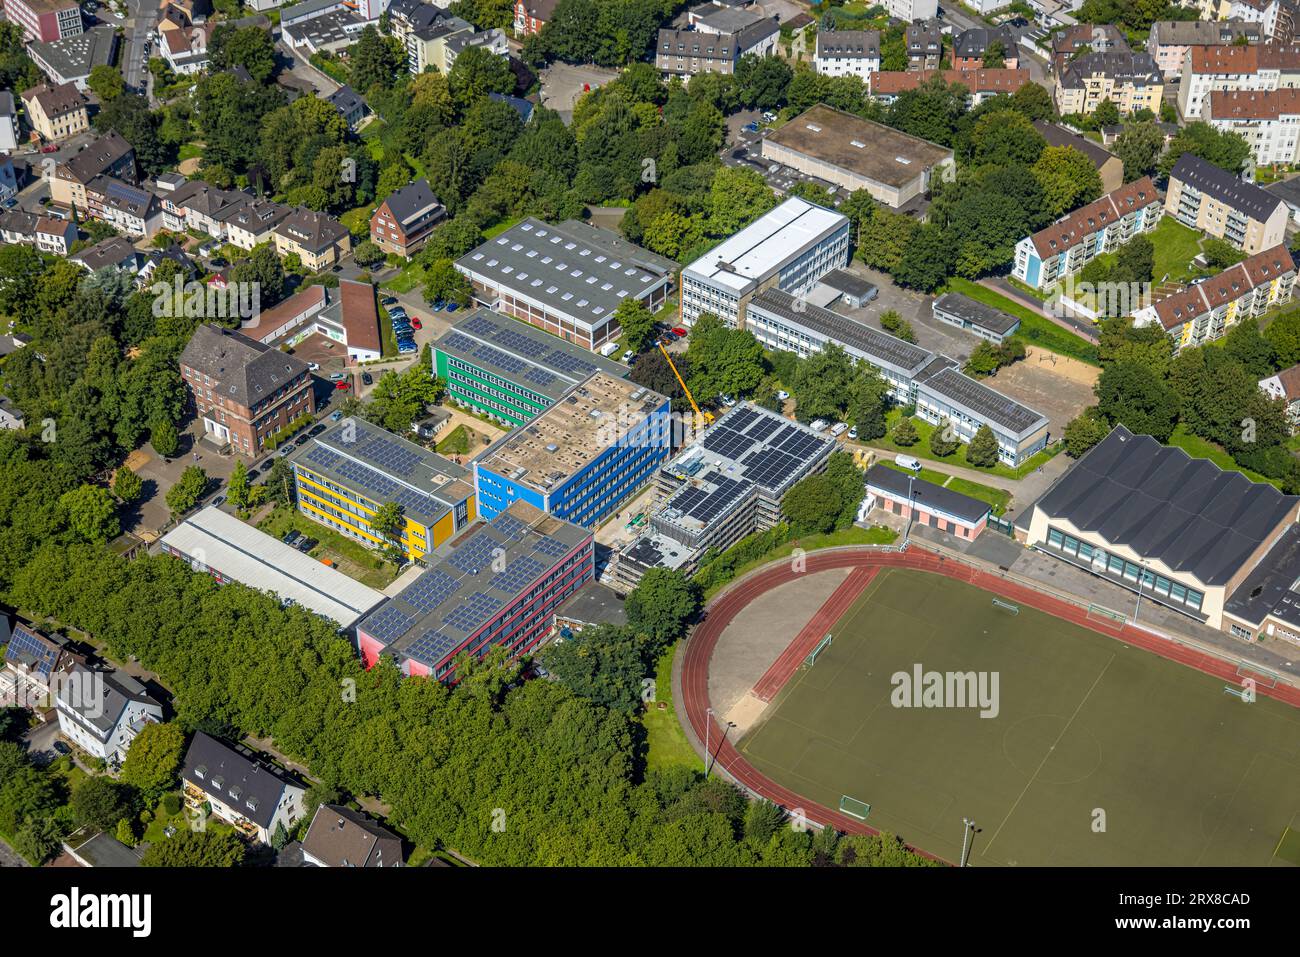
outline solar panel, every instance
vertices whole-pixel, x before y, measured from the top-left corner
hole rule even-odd
[[[442,624],[467,632],[472,632],[502,603],[500,599],[484,592],[476,592],[444,618]]]
[[[524,374],[524,380],[532,383],[544,388],[550,385],[556,381],[556,376],[550,372],[539,367],[534,367]]]
[[[465,331],[475,335],[484,336],[489,335],[495,331],[497,327],[494,323],[480,314],[476,314],[459,327]]]
[[[520,556],[509,561],[504,572],[495,575],[491,581],[491,586],[512,596],[520,592],[523,588],[542,574],[546,566],[536,559],[529,556]]]
[[[429,629],[418,638],[405,650],[409,657],[415,658],[433,667],[438,665],[449,654],[456,648],[459,643],[456,639],[439,630]]]
[[[548,556],[555,558],[562,556],[568,552],[572,546],[566,544],[558,540],[546,537],[540,537],[534,546],[534,550]]]
[[[495,539],[488,535],[480,533],[454,550],[449,562],[456,568],[463,572],[472,573],[485,568],[490,564],[494,551],[501,546]]]
[[[782,423],[776,419],[770,417],[764,416],[753,426],[747,430],[746,434],[753,439],[760,440],[766,439],[773,432],[782,427]]]
[[[389,645],[403,634],[416,619],[390,601],[362,624],[361,629],[384,645]]]
[[[423,613],[427,613],[437,607],[460,588],[461,582],[449,574],[438,569],[432,569],[425,572],[410,586],[400,593],[399,597],[409,605]]]
[[[51,647],[34,633],[19,625],[14,630],[6,650],[5,659],[29,666],[43,678],[48,679],[58,658],[59,650]]]
[[[442,339],[442,344],[448,348],[463,352],[471,352],[480,344],[470,337],[454,331]]]
[[[527,529],[527,525],[505,512],[501,512],[491,521],[491,525],[495,528],[505,537],[512,540],[520,538]]]

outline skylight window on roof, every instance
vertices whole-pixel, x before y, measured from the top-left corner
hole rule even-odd
[[[599,255],[595,258],[595,262],[599,263],[603,263],[606,261],[607,257],[603,255]]]
[[[558,287],[554,286],[549,286],[546,291],[549,294],[553,294],[558,291]]]
[[[572,250],[577,247],[575,242],[569,242],[565,244],[565,250]]]
[[[513,271],[513,267],[508,265],[502,268],[502,273],[509,276]]]
[[[634,267],[630,267],[624,271],[624,275],[629,276],[635,275],[636,271]]]
[[[618,298],[626,298],[630,294],[628,290],[624,289],[620,289],[618,293]]]
[[[556,265],[557,271],[563,271],[568,268],[567,263],[561,262]]]
[[[601,290],[606,291],[612,289],[612,283],[606,282],[601,285]]]
[[[601,315],[605,311],[603,307],[597,306],[592,311],[594,315]]]
[[[589,275],[586,280],[586,284],[593,284],[597,281],[597,277],[593,275]]]
[[[583,248],[580,252],[580,256],[585,257],[590,256],[591,252],[590,249]]]
[[[476,261],[481,261],[484,257],[482,253],[476,253],[471,257]]]
[[[585,299],[580,299],[577,303],[577,307],[585,307],[589,304],[589,300]]]
[[[526,223],[521,225],[520,230],[526,232],[530,232],[533,228],[531,224]]]
[[[500,261],[494,258],[489,260],[486,264],[489,267],[496,267]]]
[[[553,244],[557,244],[562,241],[562,237],[557,235],[550,238],[550,242]]]
[[[508,239],[504,236],[497,238],[496,243],[499,245],[507,245]]]
[[[544,264],[549,264],[553,261],[552,257],[547,256],[542,258],[541,262]]]
[[[528,258],[535,258],[538,254],[536,250],[529,249],[526,254]]]
[[[612,261],[610,264],[611,269],[616,270],[623,268],[621,262],[616,261]]]
[[[548,234],[548,230],[544,229],[539,229],[536,234],[538,238],[545,238]]]
[[[536,287],[542,285],[542,280],[539,278],[534,280],[529,284],[533,287]]]
[[[567,302],[573,298],[573,293],[565,292],[561,297],[562,301]]]
[[[528,279],[528,274],[525,272],[520,272],[517,278],[521,281]]]
[[[818,124],[807,123],[805,128],[814,133],[820,133],[822,129]]]
[[[518,252],[523,248],[521,243],[514,243],[511,247],[512,251]]]

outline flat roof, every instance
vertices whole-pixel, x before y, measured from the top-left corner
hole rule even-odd
[[[93,27],[82,33],[49,42],[33,41],[28,44],[29,52],[65,80],[69,81],[88,76],[94,66],[110,65],[117,40],[114,28],[110,26]]]
[[[940,162],[954,158],[951,149],[822,104],[817,104],[769,134],[765,140],[891,187],[903,187]]]
[[[626,241],[617,234],[572,219],[553,226],[531,216],[456,260],[458,270],[491,286],[506,289],[544,306],[548,311],[564,314],[589,329],[604,325],[625,298],[644,299],[668,282],[677,267],[676,263]]]
[[[684,273],[712,285],[726,287],[738,295],[743,294],[774,274],[809,248],[848,224],[845,215],[793,196],[765,214],[685,268]]]
[[[693,537],[701,534],[757,490],[778,501],[791,486],[829,456],[837,444],[835,439],[751,402],[738,403],[704,431],[703,436],[662,470],[683,481],[651,518],[652,527],[671,536],[674,529]]]
[[[1224,612],[1256,625],[1269,615],[1300,627],[1300,592],[1295,588],[1300,581],[1300,525],[1291,524],[1255,568],[1237,588],[1225,603]]]
[[[1018,436],[1030,434],[1048,424],[1047,417],[1024,405],[965,375],[948,359],[949,365],[918,377],[918,384],[953,405],[962,407],[976,417],[1003,428]]]
[[[940,311],[947,312],[983,329],[1002,335],[1010,333],[1020,324],[1019,318],[960,293],[945,293],[933,302],[932,309],[936,314]]]
[[[991,512],[991,506],[985,502],[889,467],[883,464],[876,464],[869,469],[866,476],[866,484],[869,491],[873,487],[893,495],[907,496],[913,495],[923,508],[938,510],[970,524],[976,524]]]
[[[473,495],[473,481],[469,470],[434,452],[360,418],[348,418],[331,427],[290,456],[290,463],[297,469],[309,471],[370,498],[376,505],[392,501],[401,504],[406,516],[427,525],[433,525],[453,508]]]
[[[547,514],[525,502],[516,501],[486,524],[480,523],[440,552],[427,570],[359,624],[357,628],[400,658],[409,658],[434,669],[487,622],[500,609],[506,607],[591,538],[589,531]]]
[[[877,288],[875,284],[853,273],[846,269],[840,268],[831,271],[821,277],[820,282],[833,289],[860,298],[864,298]]]
[[[383,594],[329,567],[213,506],[208,506],[185,520],[162,538],[161,542],[205,566],[258,590],[275,594],[331,619],[345,629],[384,599]]]
[[[1108,436],[1081,458],[1025,514],[1039,508],[1049,519],[1060,518],[1115,545],[1126,545],[1145,558],[1157,560],[1175,572],[1188,574],[1209,586],[1225,585],[1284,521],[1296,521],[1300,496],[1284,495],[1270,484],[1253,482],[1237,471],[1224,471],[1208,459],[1193,459],[1182,449],[1164,446],[1148,435],[1136,435],[1117,425]]]
[[[859,354],[874,365],[890,368],[905,376],[914,376],[934,358],[934,354],[921,347],[897,338],[862,322],[817,305],[800,301],[788,292],[771,287],[758,294],[750,301],[749,308],[769,312],[788,322],[809,329],[827,340]]]
[[[558,402],[528,423],[517,428],[484,452],[474,463],[545,494],[586,466],[604,450],[632,432],[654,412],[669,401],[665,396],[630,381],[597,371]]]
[[[434,348],[529,389],[554,402],[597,370],[618,378],[626,378],[629,368],[543,331],[527,323],[481,307],[461,318],[434,343]]]
[[[555,610],[556,617],[568,618],[587,624],[625,625],[627,620],[623,599],[613,589],[592,579],[576,591]]]

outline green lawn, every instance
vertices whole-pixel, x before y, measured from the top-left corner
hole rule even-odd
[[[646,770],[664,769],[673,766],[700,767],[701,760],[688,741],[674,710],[671,682],[672,666],[679,643],[664,653],[657,663],[655,679],[655,700],[649,703],[640,720],[646,730],[647,740]]]
[[[189,159],[200,158],[203,156],[203,145],[199,143],[186,143],[179,148],[178,155],[178,161],[182,162]]]
[[[415,262],[410,262],[400,270],[398,274],[383,283],[383,289],[399,293],[408,293],[424,285],[424,267]]]
[[[824,534],[802,536],[775,548],[755,559],[736,568],[730,577],[713,585],[705,591],[703,596],[706,601],[732,581],[741,577],[749,571],[770,561],[791,555],[797,547],[809,552],[824,548],[853,545],[891,545],[897,538],[897,532],[884,526],[874,526],[869,529],[854,525],[847,528]]]
[[[483,231],[484,241],[489,240],[501,234],[521,221],[523,217],[511,217]]]
[[[1039,468],[1061,451],[1062,446],[1059,442],[1038,453],[1016,468],[1009,467],[1000,462],[991,467],[978,466],[966,461],[967,444],[960,445],[957,451],[946,457],[938,457],[930,450],[929,439],[935,427],[916,416],[911,418],[919,436],[918,442],[911,446],[900,446],[892,440],[893,429],[902,417],[902,408],[893,408],[886,416],[888,431],[884,437],[871,440],[870,445],[922,459],[974,469],[989,475],[1010,479],[1019,479]]]
[[[1154,245],[1153,275],[1154,283],[1159,284],[1164,281],[1181,282],[1206,273],[1191,265],[1191,260],[1200,254],[1200,233],[1165,215],[1154,230],[1146,234]]]
[[[1015,301],[973,281],[957,277],[948,280],[944,291],[960,293],[978,301],[1002,310],[1020,319],[1021,323],[1016,337],[1032,345],[1096,366],[1101,366],[1097,346],[1082,337],[1063,328],[1050,319]]]
[[[970,854],[973,866],[1281,866],[1276,848],[1300,816],[1300,753],[1296,749],[1296,709],[1262,695],[1250,706],[1223,691],[1226,682],[1025,606],[1013,615],[993,605],[991,593],[959,581],[915,570],[882,568],[833,631],[834,639],[813,665],[796,673],[760,721],[736,746],[760,772],[808,799],[835,809],[845,794],[871,805],[866,822],[952,862],[961,855],[963,815],[979,822]],[[926,675],[926,698],[905,692],[916,670],[938,675],[940,698],[933,701]],[[953,676],[970,675],[972,699],[958,700]]]
[[[320,542],[308,554],[315,558],[328,557],[355,566],[357,573],[350,576],[373,588],[381,589],[398,577],[398,569],[391,563],[383,559],[380,553],[338,533],[327,526],[315,522],[293,509],[278,505],[257,527],[262,531],[279,539],[293,529]]]
[[[1210,441],[1189,433],[1183,424],[1179,424],[1171,436],[1168,444],[1182,449],[1193,458],[1209,459],[1224,470],[1240,472],[1253,481],[1271,484],[1280,488],[1280,480],[1271,479],[1238,465],[1223,448]]]
[[[463,425],[458,425],[446,438],[436,444],[436,452],[444,455],[451,454],[465,454],[469,452],[471,441],[470,431]]]

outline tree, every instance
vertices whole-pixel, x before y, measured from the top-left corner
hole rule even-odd
[[[1043,84],[1031,82],[1022,85],[1010,98],[1010,106],[1032,121],[1056,119],[1056,111],[1050,94]]]
[[[382,35],[373,25],[364,28],[355,43],[348,50],[349,78],[353,87],[364,94],[377,86],[383,88],[391,86],[404,66],[405,56],[400,44],[393,38]],[[471,46],[464,53],[479,49]]]
[[[1165,144],[1164,133],[1154,121],[1126,122],[1113,147],[1113,152],[1122,159],[1125,182],[1131,182],[1156,171],[1158,161]]]
[[[1300,363],[1300,310],[1293,310],[1278,317],[1265,328],[1263,336],[1274,349],[1278,366],[1285,368]]]
[[[637,586],[629,595],[624,605],[629,628],[652,639],[655,651],[684,636],[687,624],[699,609],[701,598],[698,586],[673,570],[656,568],[646,572]]]
[[[1277,370],[1276,354],[1273,345],[1260,333],[1258,320],[1253,318],[1239,321],[1229,329],[1223,340],[1223,348],[1226,353],[1238,361],[1249,373],[1256,380],[1267,377]]]
[[[236,66],[243,66],[256,83],[263,84],[267,83],[275,71],[276,57],[274,41],[269,31],[255,25],[239,28],[224,22],[214,30],[209,46],[212,62],[215,67],[222,70],[229,70]]]
[[[1202,241],[1202,254],[1205,258],[1208,265],[1217,271],[1222,271],[1246,259],[1244,252],[1225,240],[1215,237],[1206,236]]]
[[[173,515],[178,516],[194,508],[205,492],[208,482],[208,476],[202,467],[191,465],[184,470],[179,481],[165,494],[165,500]]]
[[[903,286],[928,292],[932,292],[945,282],[952,272],[953,260],[951,240],[937,224],[927,223],[917,229],[904,253],[893,277]],[[915,337],[909,323],[900,322],[894,334],[906,341],[915,342]]]
[[[987,69],[1001,69],[1005,68],[1005,48],[1003,43],[999,40],[995,40],[986,47],[982,60],[982,66]]]
[[[992,467],[997,464],[999,455],[999,448],[996,436],[987,424],[983,424],[976,432],[966,450],[966,459],[969,464],[979,467]]]
[[[642,681],[648,671],[641,640],[632,628],[608,625],[586,627],[572,637],[548,646],[541,654],[541,661],[560,683],[579,696],[595,703],[619,712],[631,713],[639,709],[642,703]]]
[[[178,450],[179,440],[176,429],[171,422],[163,421],[152,426],[150,437],[150,443],[153,447],[155,452],[165,458],[169,458],[175,455]]]
[[[1118,249],[1114,266],[1109,276],[1110,281],[1124,283],[1145,283],[1153,280],[1154,262],[1154,245],[1149,237],[1139,234]]]
[[[1045,139],[1024,115],[1014,110],[1001,110],[984,114],[976,122],[970,136],[970,145],[973,162],[1006,165],[1016,164],[1030,167],[1037,162],[1047,145]]]
[[[930,451],[936,456],[942,458],[952,454],[960,447],[960,441],[949,419],[943,419],[931,432],[929,442]]]
[[[231,506],[236,509],[243,509],[248,503],[250,488],[248,478],[248,468],[242,460],[237,460],[227,487],[226,497]]]
[[[717,172],[710,189],[710,214],[708,224],[710,233],[719,236],[731,235],[777,205],[776,196],[759,173],[744,167],[725,167]]]
[[[1093,120],[1098,128],[1115,125],[1120,122],[1121,116],[1119,109],[1112,100],[1106,98],[1099,103],[1093,113]]]
[[[837,343],[828,343],[826,348],[814,353],[798,365],[789,385],[796,399],[799,418],[806,423],[818,418],[841,419],[851,397],[850,391],[855,372],[853,360]]]
[[[244,844],[231,832],[218,832],[214,830],[199,830],[181,829],[171,837],[160,840],[150,845],[141,859],[141,866],[148,867],[186,868],[199,867],[236,867],[243,863],[245,855]]]
[[[789,489],[782,501],[782,512],[790,522],[793,530],[798,534],[823,533],[831,531],[835,526],[843,504],[839,489],[823,472],[804,478]]]
[[[905,447],[909,447],[916,444],[920,437],[914,422],[910,417],[904,417],[895,425],[892,435],[892,439],[895,444]]]
[[[1042,189],[1047,207],[1052,217],[1057,217],[1093,201],[1102,196],[1103,188],[1099,172],[1090,159],[1075,147],[1066,145],[1057,147],[1049,146],[1044,149],[1032,168],[1032,172]]]
[[[113,493],[123,502],[129,504],[138,500],[143,490],[143,481],[134,471],[122,465],[115,474],[113,481]]]
[[[448,75],[448,86],[452,98],[463,110],[490,93],[507,94],[514,92],[515,78],[506,59],[495,55],[485,48],[478,46],[472,46],[461,51]]]
[[[450,259],[440,259],[426,269],[423,293],[425,300],[431,303],[442,302],[454,302],[461,306],[467,306],[472,298],[472,289],[467,278],[456,269]]]
[[[117,821],[124,817],[133,819],[138,813],[138,799],[133,788],[103,776],[91,776],[84,779],[73,789],[70,804],[73,812],[78,822],[105,830],[115,828]]]
[[[1124,424],[1132,433],[1152,435],[1159,442],[1167,442],[1177,421],[1180,401],[1173,389],[1148,367],[1129,362],[1116,362],[1104,369],[1095,387],[1100,411],[1111,424]]]
[[[86,82],[87,87],[100,99],[101,103],[108,103],[125,93],[125,82],[121,73],[117,68],[103,64],[92,67]]]
[[[629,296],[622,301],[617,308],[614,316],[620,328],[625,347],[638,354],[653,340],[656,321],[654,316],[641,300]]]
[[[741,103],[760,110],[774,109],[783,103],[793,74],[789,65],[782,58],[747,54],[740,59],[735,70],[737,100]]]
[[[121,531],[115,503],[107,490],[99,486],[84,484],[65,493],[60,499],[60,504],[66,512],[70,529],[87,542],[102,544],[116,537]]]
[[[382,503],[370,518],[369,523],[372,529],[382,537],[390,541],[397,540],[406,523],[403,506],[397,502],[390,501]]]
[[[386,255],[378,245],[368,239],[358,244],[353,251],[353,258],[358,264],[368,268],[377,267],[385,261]]]
[[[151,805],[175,785],[184,752],[186,734],[177,723],[147,723],[132,741],[122,765],[120,781],[137,789],[147,804]]]
[[[1251,154],[1251,146],[1240,134],[1226,130],[1220,130],[1203,121],[1193,121],[1180,129],[1173,137],[1158,164],[1161,175],[1167,177],[1175,164],[1185,154],[1191,154],[1236,175],[1242,170]]]
[[[887,431],[887,423],[882,404],[878,403],[873,406],[864,407],[856,420],[857,436],[858,441],[867,442],[883,437]]]
[[[901,315],[895,310],[890,309],[881,314],[880,319],[882,329],[894,336],[906,342],[915,343],[916,339],[914,331],[910,323],[902,319]]]
[[[134,847],[137,842],[137,838],[133,827],[131,821],[126,818],[121,818],[117,823],[115,830],[115,834],[116,840],[128,847]]]
[[[1066,453],[1073,458],[1079,458],[1106,437],[1111,428],[1097,406],[1090,406],[1066,424],[1063,435]]]

